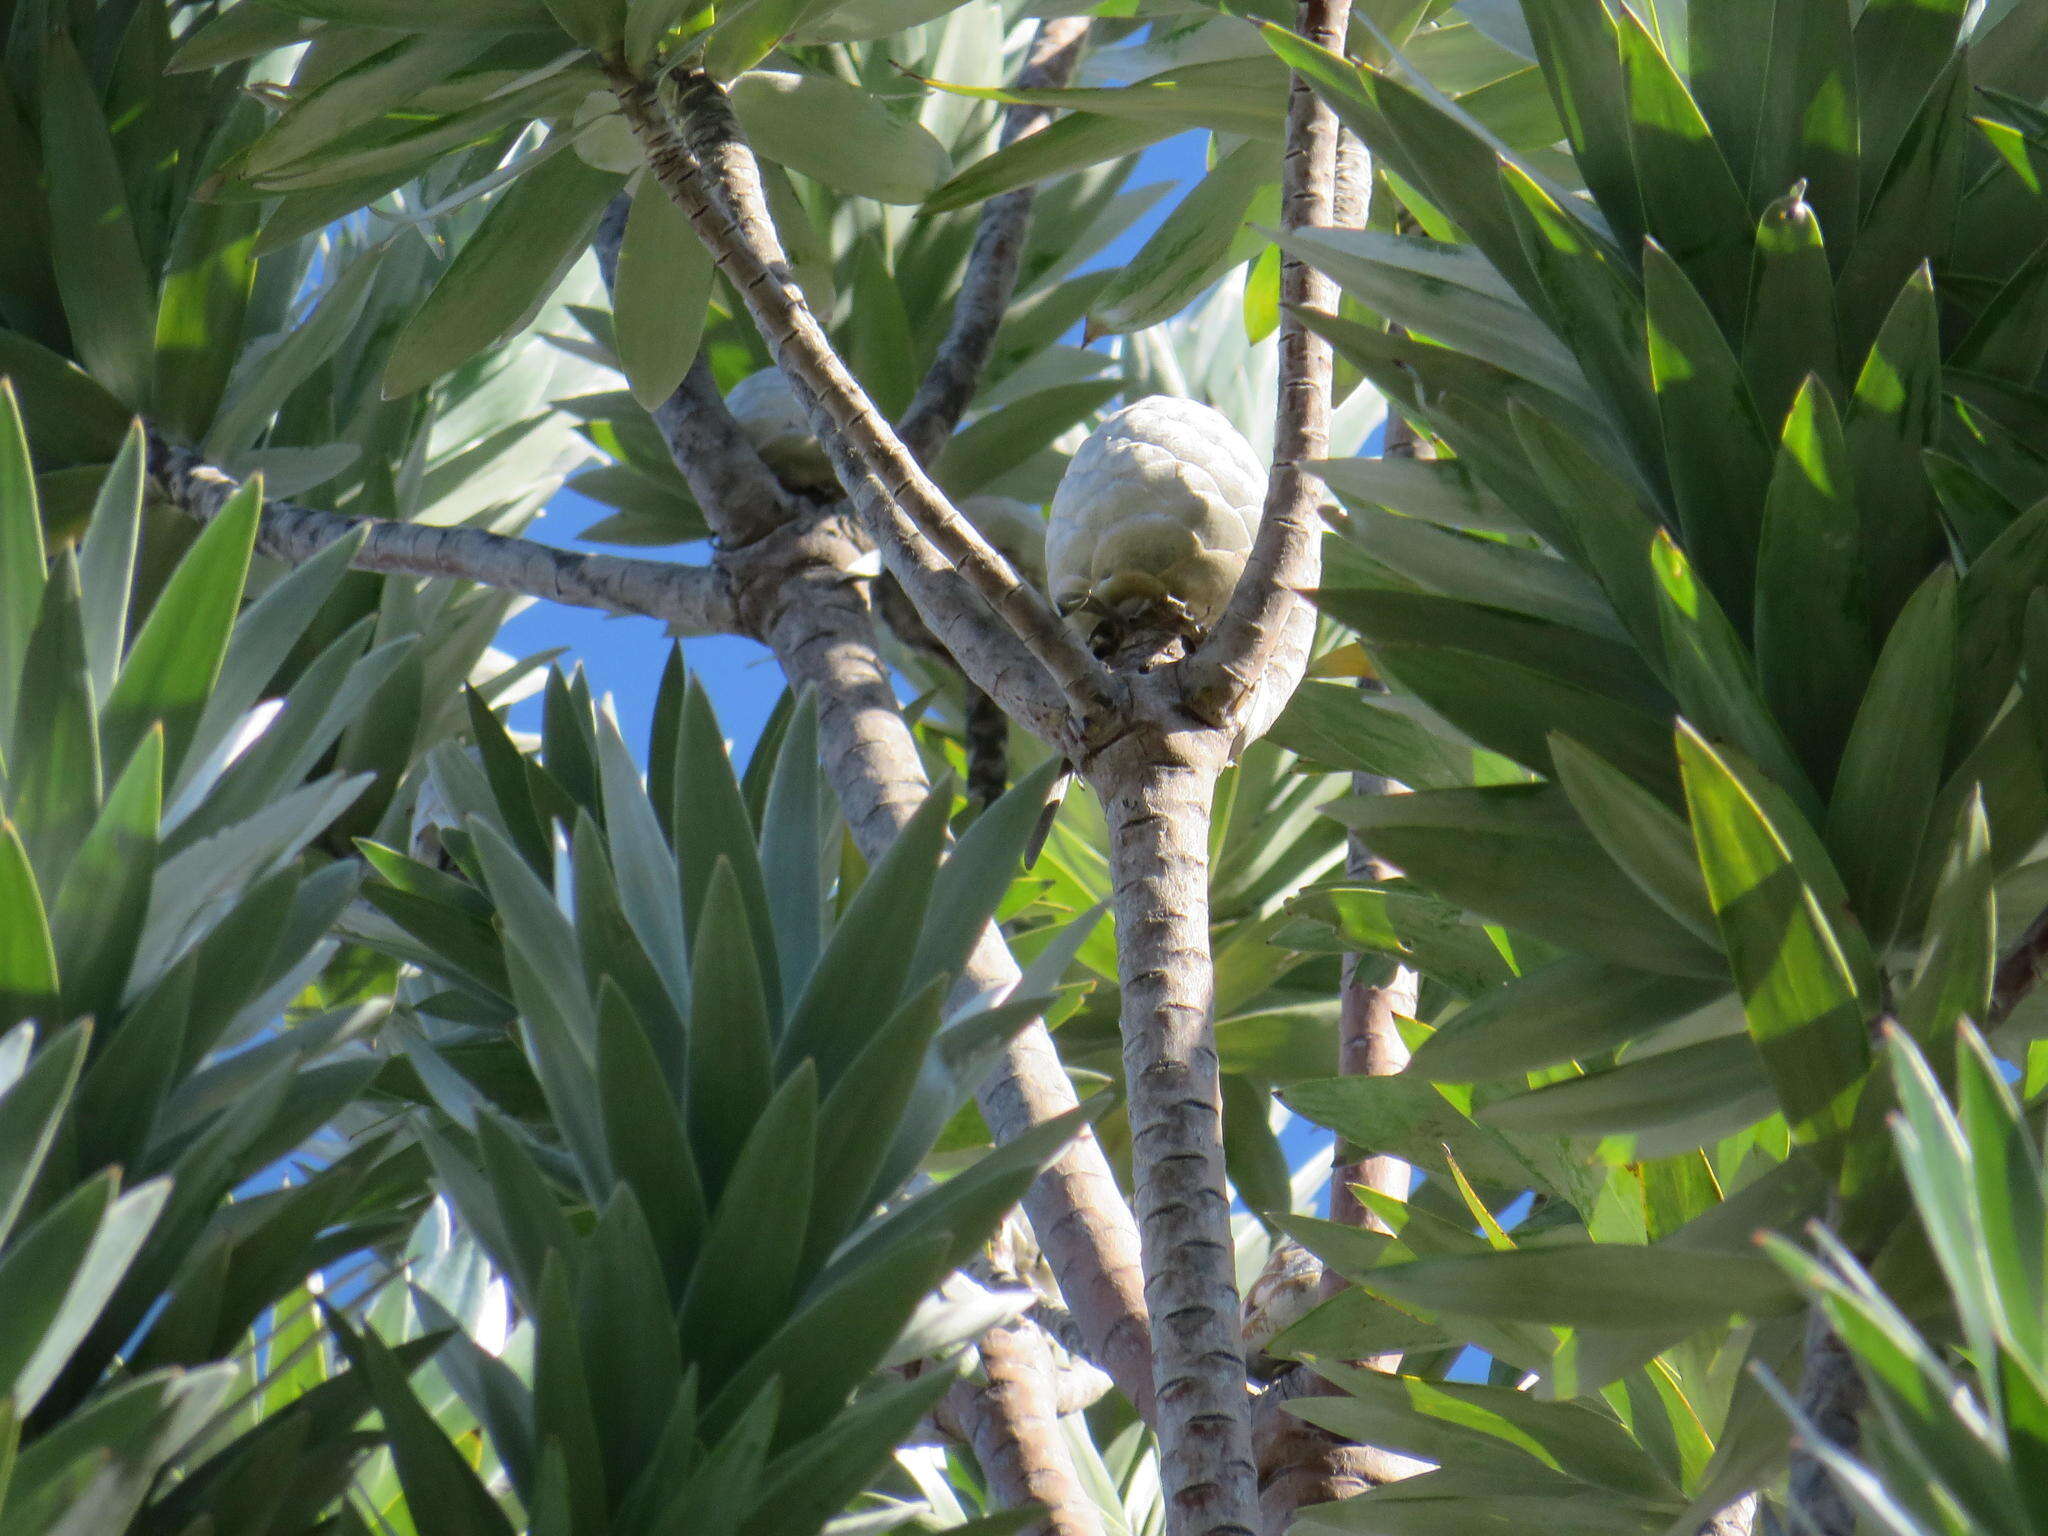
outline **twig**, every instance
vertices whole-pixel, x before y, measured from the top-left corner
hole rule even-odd
[[[740,634],[744,630],[723,575],[712,569],[636,558],[572,553],[531,540],[472,529],[411,524],[308,508],[281,501],[265,501],[257,542],[258,550],[288,564],[300,564],[342,538],[363,529],[363,544],[350,563],[363,571],[456,579],[569,605],[659,619],[678,635]],[[200,522],[211,522],[240,484],[191,450],[168,443],[152,429],[148,439],[148,468],[171,502]]]
[[[1048,602],[954,509],[897,438],[835,352],[793,278],[761,196],[753,163],[721,87],[703,71],[685,69],[671,76],[687,133],[677,134],[649,83],[622,71],[614,76],[615,92],[653,170],[741,294],[828,447],[838,446],[858,474],[843,479],[920,611],[965,668],[975,669],[971,631],[988,623],[940,571],[948,565],[1006,621],[1084,723],[1109,714],[1118,694],[1106,671],[1059,619]],[[1033,719],[1062,735],[1033,678],[1012,673],[974,678],[1019,718]],[[927,542],[942,560],[939,567],[920,557],[916,546]]]
[[[1025,186],[1000,195],[984,205],[948,331],[897,431],[904,445],[921,462],[930,462],[957,426],[977,388],[1013,292],[1028,237],[1035,186]],[[1087,16],[1052,17],[1041,22],[1016,83],[1020,90],[1054,88],[1067,84],[1078,62],[1091,24]],[[1050,108],[1020,103],[1007,108],[999,141],[1005,147],[1043,128],[1053,116]]]

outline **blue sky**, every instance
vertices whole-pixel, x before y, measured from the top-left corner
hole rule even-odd
[[[499,645],[519,655],[564,646],[563,664],[582,663],[597,694],[612,693],[625,738],[638,751],[643,750],[655,691],[671,642],[650,621],[607,618],[594,612],[537,602],[508,625]],[[715,636],[684,643],[685,660],[707,688],[738,757],[745,758],[781,691],[782,677],[764,648],[748,640]],[[1091,268],[1120,265],[1131,257],[1205,168],[1206,134],[1194,131],[1152,147],[1142,155],[1132,185],[1170,181],[1176,189],[1087,265]],[[599,551],[611,547],[579,542],[573,534],[610,510],[564,489],[532,532],[550,543]],[[513,722],[519,729],[538,729],[538,700],[515,709]],[[678,560],[702,560],[704,549],[688,547],[663,553]],[[648,552],[636,549],[618,552],[640,555]]]

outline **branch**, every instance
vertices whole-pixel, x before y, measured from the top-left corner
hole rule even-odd
[[[812,557],[779,569],[768,564],[769,545],[735,560],[741,596],[795,691],[811,690],[818,706],[821,760],[859,851],[872,862],[880,858],[925,800],[931,788],[916,741],[898,708],[889,670],[877,652],[872,614],[860,584],[847,580],[842,570],[860,551],[841,534],[837,551],[825,547],[835,532],[828,522],[811,530]],[[1083,1131],[1033,1183],[1023,1205],[1085,1341],[1087,1356],[1106,1371],[1143,1417],[1153,1416],[1150,1342],[1136,1226],[1093,1131]],[[981,1112],[996,1140],[1005,1143],[1077,1106],[1077,1095],[1044,1023],[1035,1022],[1013,1037],[976,1093]],[[985,929],[964,969],[959,986],[970,994],[1002,996],[1013,990],[1021,976],[997,928]]]
[[[972,631],[986,624],[945,571],[949,566],[1008,624],[1085,723],[1113,710],[1118,693],[1107,673],[1038,593],[959,515],[891,431],[836,353],[794,281],[762,198],[754,164],[721,88],[701,70],[681,70],[671,76],[689,135],[675,132],[648,82],[620,71],[614,75],[615,92],[653,170],[747,303],[783,371],[811,411],[814,429],[836,453],[848,491],[866,514],[889,563],[939,637],[971,673],[977,666]],[[1011,670],[974,679],[1034,728],[1064,735],[1035,678]]]
[[[1042,1505],[1046,1513],[1024,1529],[1028,1536],[1101,1536],[1103,1528],[1096,1506],[1082,1486],[1060,1426],[1053,1363],[1045,1333],[1026,1317],[992,1328],[977,1341],[983,1380],[960,1382],[948,1391],[948,1406],[964,1426],[988,1483],[992,1512]]]
[[[369,572],[448,578],[618,615],[639,615],[661,620],[678,636],[743,633],[743,628],[724,578],[716,570],[637,558],[576,554],[531,540],[477,530],[404,523],[308,508],[286,502],[266,501],[257,538],[258,551],[289,564],[302,564],[330,545],[363,529],[363,542],[350,564]],[[201,522],[211,522],[240,485],[235,479],[150,430],[147,466],[172,503]]]
[[[1250,556],[1224,615],[1183,669],[1187,705],[1199,717],[1221,726],[1238,716],[1285,651],[1289,670],[1306,663],[1306,646],[1288,643],[1290,620],[1296,625],[1320,574],[1319,513],[1321,483],[1302,463],[1328,455],[1333,355],[1328,343],[1307,329],[1299,315],[1305,309],[1335,310],[1338,298],[1334,283],[1298,257],[1283,256],[1281,271],[1280,373],[1272,467],[1261,522]],[[1339,128],[1335,115],[1298,73],[1291,80],[1282,186],[1282,226],[1290,230],[1334,221]],[[1300,0],[1298,31],[1311,41],[1341,54],[1348,25],[1351,0]],[[1298,675],[1284,679],[1289,692]]]
[[[1214,789],[1226,743],[1215,731],[1185,731],[1173,750],[1134,736],[1099,757],[1089,772],[1109,826],[1127,1104],[1148,1305],[1155,1322],[1153,1359],[1161,1472],[1169,1501],[1168,1536],[1254,1536],[1258,1528],[1257,1478],[1223,1149],[1220,1070],[1213,1023],[1214,980],[1210,938],[1208,840]]]
[[[897,431],[905,447],[921,462],[930,462],[954,430],[975,393],[1009,303],[1028,238],[1035,186],[1025,186],[997,196],[984,205],[949,329]],[[1020,91],[1063,87],[1072,76],[1089,32],[1090,19],[1084,16],[1051,17],[1041,22],[1015,84]],[[1052,109],[1018,102],[1007,108],[999,140],[1003,148],[1043,128],[1052,118]]]
[[[2048,910],[2044,910],[2033,921],[2008,953],[2000,959],[1994,973],[1991,1004],[1987,1026],[1995,1028],[2008,1020],[2040,980],[2044,965],[2048,965]]]
[[[791,521],[798,508],[728,410],[701,351],[677,389],[650,414],[722,547],[744,545]],[[607,293],[616,292],[617,263],[632,199],[622,192],[607,206],[592,244]]]

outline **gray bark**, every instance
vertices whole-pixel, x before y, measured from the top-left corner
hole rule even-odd
[[[736,634],[740,627],[732,596],[721,573],[713,569],[635,558],[572,553],[530,540],[471,529],[409,524],[266,501],[257,538],[258,551],[289,564],[299,564],[341,539],[359,534],[363,542],[350,564],[365,571],[463,580],[569,605],[659,619],[678,635]],[[211,522],[240,484],[187,449],[172,445],[152,431],[148,444],[148,469],[169,501],[200,522]]]
[[[1011,713],[1051,735],[1067,734],[1060,696],[1086,720],[1109,713],[1117,695],[1110,678],[1037,591],[954,509],[881,416],[836,353],[793,279],[759,190],[757,173],[720,86],[702,71],[680,70],[670,76],[686,131],[678,134],[649,84],[623,72],[615,81],[616,94],[655,175],[685,213],[748,306],[785,375],[805,402],[820,440],[843,451],[842,479],[888,560],[925,620],[972,678]],[[996,662],[1013,634],[1044,671],[1039,678]],[[960,588],[961,579],[1008,623],[1010,634],[1000,635]],[[1046,677],[1058,686],[1052,698],[1040,686]]]
[[[1223,742],[1215,731],[1192,727],[1171,735],[1133,734],[1088,769],[1108,818],[1134,1180],[1153,1339],[1157,1416],[1169,1536],[1254,1536],[1258,1528],[1257,1486],[1222,1147],[1220,1076],[1213,1027],[1213,972],[1209,949],[1207,831],[1216,777],[1223,765]]]

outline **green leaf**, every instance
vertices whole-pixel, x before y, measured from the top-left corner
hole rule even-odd
[[[1648,235],[1665,250],[1689,279],[1721,326],[1732,333],[1744,309],[1749,272],[1751,218],[1746,200],[1699,109],[1666,53],[1633,11],[1625,9],[1617,19],[1636,170]],[[1754,50],[1756,41],[1748,38],[1743,45]]]
[[[907,988],[923,982],[931,972],[913,977],[913,960],[921,960],[925,969],[957,957],[957,933],[950,933],[925,950],[920,937],[937,876],[952,800],[950,782],[935,788],[858,888],[791,1015],[777,1055],[784,1070],[807,1058],[814,1062],[821,1086],[828,1094],[869,1036],[884,1024]]]
[[[1563,733],[1553,733],[1550,745],[1555,774],[1583,823],[1608,854],[1660,908],[1705,943],[1719,947],[1719,934],[1686,821],[1656,796]]]
[[[1928,474],[1922,473],[1921,454],[1936,442],[1943,410],[1939,319],[1930,272],[1924,266],[1913,273],[1899,293],[1859,373],[1843,427],[1847,453],[1857,472],[1854,477],[1873,639],[1886,632],[1944,548]]]
[[[820,873],[822,833],[820,758],[818,748],[818,713],[815,695],[807,690],[798,697],[776,751],[762,819],[760,854],[781,982],[793,994],[799,994],[808,983],[824,944],[824,888]]]
[[[99,809],[102,784],[101,760],[85,653],[78,572],[74,550],[66,548],[51,567],[36,630],[30,641],[12,735],[8,797],[26,849],[45,884],[53,886]]]
[[[1694,1013],[1727,994],[1720,981],[1649,974],[1585,956],[1567,956],[1486,991],[1449,1018],[1415,1050],[1408,1072],[1432,1082],[1477,1082],[1598,1057],[1675,1020]]]
[[[607,977],[599,991],[597,1068],[598,1091],[613,1165],[622,1181],[638,1194],[668,1275],[671,1294],[679,1296],[687,1274],[687,1256],[696,1250],[708,1218],[705,1194],[681,1116],[667,1089],[667,1076],[623,993]]]
[[[116,397],[135,409],[148,407],[156,305],[130,213],[128,196],[96,91],[66,31],[54,31],[45,41],[41,82],[42,146],[48,179],[53,263],[73,343],[82,362]]]
[[[1534,1248],[1472,1256],[1425,1259],[1372,1271],[1370,1289],[1399,1302],[1504,1321],[1528,1322],[1622,1332],[1660,1332],[1721,1324],[1736,1314],[1757,1318],[1781,1315],[1796,1306],[1796,1295],[1771,1261],[1759,1254],[1661,1246],[1596,1244]]]
[[[1678,747],[1700,858],[1754,1039],[1784,1106],[1794,1139],[1832,1168],[1839,1169],[1869,1055],[1865,1013],[1845,953],[1813,891],[1799,876],[1784,838],[1717,752],[1689,727],[1680,726]]]
[[[694,946],[717,862],[725,859],[737,881],[771,1019],[784,1015],[786,989],[775,968],[775,932],[753,824],[724,743],[723,735],[706,691],[692,678],[682,701],[673,826],[685,830],[675,843],[687,928]]]
[[[219,672],[238,610],[262,507],[260,476],[239,488],[190,548],[167,583],[130,648],[100,719],[102,754],[107,761],[125,762],[153,723],[164,725],[166,776],[175,779]]]
[[[1869,0],[1855,26],[1853,41],[1864,185],[1876,186],[1933,84],[1952,60],[1968,8],[1968,0]]]
[[[567,33],[582,46],[596,53],[607,54],[615,51],[623,39],[628,5],[627,0],[543,0]]]
[[[890,113],[875,97],[834,77],[776,71],[752,71],[734,80],[729,91],[732,107],[746,135],[761,155],[837,190],[893,204],[919,204],[946,180],[951,162],[943,146],[921,125]]]
[[[1021,138],[961,171],[926,197],[922,212],[935,213],[954,211],[1020,187],[1032,185],[1134,153],[1179,131],[1172,122],[1112,117],[1076,110],[1038,133]]]
[[[1868,621],[1862,604],[1854,475],[1832,399],[1817,378],[1802,386],[1786,426],[1767,501],[1758,565],[1755,626],[1760,688],[1814,785],[1829,785],[1872,671]]]
[[[1617,246],[1627,255],[1640,249],[1643,230],[1642,198],[1636,179],[1617,29],[1606,7],[1577,0],[1528,0],[1522,10],[1559,115],[1572,147],[1574,160],[1613,232]]]
[[[606,842],[616,876],[620,908],[678,1010],[688,1010],[691,1001],[680,884],[675,863],[650,799],[613,720],[601,715],[597,723],[597,753],[606,814]]]
[[[79,555],[84,646],[95,700],[109,697],[126,639],[127,620],[143,500],[146,441],[139,421],[131,430],[98,491]]]
[[[44,1398],[79,1345],[100,1321],[102,1311],[136,1259],[171,1190],[168,1179],[151,1180],[113,1199],[116,1175],[110,1171],[83,1184],[21,1235],[0,1264],[0,1295],[8,1298],[8,1321],[0,1335],[0,1381],[8,1384],[7,1398],[26,1414]]]
[[[0,376],[0,718],[0,730],[11,726],[22,670],[37,623],[47,574],[46,556],[33,467],[20,408],[11,381]]]
[[[241,343],[256,276],[255,242],[263,210],[258,203],[191,197],[178,215],[156,310],[153,345],[155,377],[150,400],[159,428],[182,442],[203,442],[224,396]],[[242,104],[224,121],[201,169],[202,176],[216,171],[234,150],[254,135],[263,121],[261,109],[252,101]]]
[[[1694,571],[1669,535],[1660,531],[1653,546],[1653,563],[1658,579],[1667,658],[1673,688],[1687,720],[1714,739],[1730,741],[1744,751],[1780,789],[1792,797],[1808,820],[1819,821],[1817,796],[1763,700],[1750,656],[1712,595],[1695,578]]]
[[[1419,884],[1467,908],[1539,938],[1624,965],[1673,975],[1718,979],[1726,976],[1726,961],[1655,907],[1588,836],[1560,790],[1547,786],[1513,786],[1489,789],[1431,791],[1400,796],[1341,799],[1324,806],[1326,813],[1367,833],[1367,842]],[[1544,870],[1542,882],[1528,883],[1514,871]]]
[[[654,1235],[631,1187],[620,1187],[605,1206],[584,1247],[576,1287],[578,1330],[599,1452],[591,1479],[602,1487],[623,1489],[656,1450],[683,1386],[684,1364]]]
[[[1900,289],[1923,263],[1945,258],[1963,183],[1970,87],[1966,68],[1958,56],[1931,86],[1875,192],[1837,279],[1837,314],[1845,357],[1860,357],[1876,336]]]
[[[722,1187],[775,1090],[775,1050],[771,1023],[744,904],[729,865],[721,857],[708,890],[695,939],[688,1074],[690,1097],[687,1116],[700,1165],[713,1192]],[[856,994],[851,1000],[857,1007],[876,1008],[876,1000]]]
[[[1688,554],[1733,622],[1746,629],[1750,618],[1754,564],[1762,527],[1762,510],[1771,472],[1771,450],[1737,361],[1706,303],[1680,266],[1655,243],[1643,253],[1650,368],[1663,422],[1673,501]]]
[[[468,1462],[417,1397],[389,1348],[371,1330],[357,1333],[339,1313],[323,1304],[328,1326],[353,1368],[364,1374],[409,1505],[419,1510],[433,1509],[437,1536],[511,1536],[512,1527]]]
[[[924,1296],[944,1278],[948,1265],[949,1235],[940,1231],[905,1240],[812,1298],[758,1350],[728,1390],[736,1394],[771,1373],[783,1382],[783,1403],[777,1426],[777,1441],[798,1446],[808,1437],[825,1431],[844,1410],[850,1394],[874,1372]],[[709,1412],[715,1418],[720,1408],[715,1401]]]
[[[1270,192],[1277,172],[1268,144],[1250,139],[1217,160],[1202,179],[1189,189],[1138,251],[1117,272],[1089,309],[1088,335],[1123,334],[1157,324],[1183,309],[1222,275],[1256,253],[1264,239],[1247,228],[1247,220],[1269,221],[1277,212],[1277,195]]]
[[[1902,612],[1878,659],[1849,734],[1835,780],[1826,823],[1827,842],[1841,872],[1853,906],[1878,948],[1883,949],[1893,934],[1911,883],[1914,860],[1906,851],[1920,848],[1941,778],[1956,687],[1956,581],[1952,570],[1944,566],[1931,575]]]
[[[5,1244],[29,1198],[47,1156],[55,1144],[83,1065],[91,1030],[91,1023],[81,1022],[58,1031],[43,1030],[45,1043],[0,1097],[0,1246]],[[0,1045],[26,1049],[35,1027],[21,1024],[0,1038]],[[0,869],[6,864],[4,851],[0,851]],[[14,908],[7,906],[11,928]]]
[[[65,1016],[116,1019],[143,929],[158,858],[158,833],[162,806],[163,732],[153,728],[143,739],[113,787],[59,886],[52,924]]]
[[[971,86],[936,80],[925,82],[941,90],[960,97],[1013,104],[1028,104],[1146,120],[1163,120],[1169,124],[1277,141],[1284,127],[1284,108],[1277,90],[1284,73],[1278,66],[1257,57],[1189,64],[1124,86],[1033,89]]]
[[[1626,1428],[1604,1413],[1579,1403],[1539,1401],[1533,1394],[1510,1387],[1431,1381],[1318,1362],[1318,1374],[1326,1371],[1344,1395],[1317,1399],[1304,1416],[1349,1439],[1413,1455],[1423,1455],[1461,1469],[1473,1464],[1530,1471],[1530,1462],[1584,1484],[1638,1499],[1667,1502],[1678,1493]]]
[[[326,284],[312,313],[244,371],[215,415],[202,447],[206,457],[215,461],[253,447],[280,406],[345,344],[366,310],[387,247],[374,245],[360,254]]]
[[[1529,175],[1506,163],[1501,170],[1507,208],[1529,264],[1544,292],[1553,322],[1569,344],[1604,405],[1615,430],[1653,483],[1662,477],[1662,457],[1657,405],[1643,351],[1641,302],[1631,276],[1580,222]]]
[[[904,985],[904,991],[914,990],[939,977],[958,977],[964,973],[970,956],[1011,889],[1049,793],[1061,773],[1057,762],[1047,762],[1023,776],[979,815],[939,867],[931,886],[926,916]]]
[[[504,342],[531,323],[585,249],[604,205],[619,188],[617,175],[594,168],[572,151],[553,154],[522,176],[497,201],[442,274],[427,299],[396,340],[381,380],[384,397],[391,400],[423,388],[484,350]]]
[[[2048,498],[2030,508],[1970,564],[1957,592],[1957,698],[1951,744],[1961,746],[1977,741],[2001,709],[2018,674],[2023,646],[2024,621],[2029,595],[2048,579]]]
[[[1010,402],[983,415],[950,438],[938,459],[933,473],[956,499],[971,495],[1050,446],[1059,435],[1084,420],[1127,386],[1119,376],[1050,387]]]
[[[683,213],[652,175],[643,178],[636,188],[620,249],[613,294],[614,316],[620,358],[635,399],[650,412],[665,402],[680,384],[698,350],[716,274],[708,252]]]
[[[295,15],[330,22],[408,32],[473,31],[496,33],[520,31],[557,32],[557,22],[542,0],[449,0],[431,7],[416,6],[408,0],[265,0]]]
[[[130,424],[131,413],[98,381],[66,359],[13,330],[0,328],[0,379],[9,380],[22,416],[36,445],[37,456],[47,465],[104,463],[113,456]]]
[[[1841,396],[1839,352],[1834,322],[1833,282],[1820,220],[1804,197],[1804,182],[1766,208],[1757,229],[1741,362],[1765,433],[1782,432],[1796,396],[1809,377],[1816,377],[1834,399]]]
[[[1354,509],[1373,505],[1404,516],[1451,528],[1484,532],[1523,533],[1523,527],[1470,467],[1458,459],[1426,460],[1347,458],[1313,461],[1308,465],[1341,500]]]
[[[1310,262],[1335,280],[1349,296],[1396,323],[1580,402],[1591,399],[1579,362],[1529,309],[1476,249],[1372,231],[1311,229],[1279,232],[1274,237],[1286,253]]]
[[[1634,1159],[1648,1161],[1662,1148],[1710,1145],[1770,1115],[1777,1105],[1770,1080],[1751,1040],[1739,1033],[1652,1054],[1631,1053],[1621,1064],[1546,1085],[1526,1094],[1489,1103],[1476,1112],[1481,1123],[1520,1133],[1581,1138],[1630,1137],[1644,1138],[1633,1150]]]
[[[1990,835],[1981,796],[1973,795],[1955,832],[1927,927],[1927,935],[1910,984],[1898,1005],[1898,1025],[1927,1048],[1942,1048],[1964,1020],[1989,1019],[1998,957],[1997,928]]]
[[[945,980],[941,977],[904,1003],[864,1044],[821,1105],[817,1137],[819,1176],[812,1204],[805,1267],[818,1269],[860,1222],[895,1191],[877,1187],[892,1146],[892,1135],[918,1086],[928,1047],[940,1024]]]
[[[760,1114],[719,1196],[681,1306],[680,1325],[708,1389],[716,1392],[783,1321],[800,1284],[814,1177],[817,1080],[809,1065],[799,1065]]]

